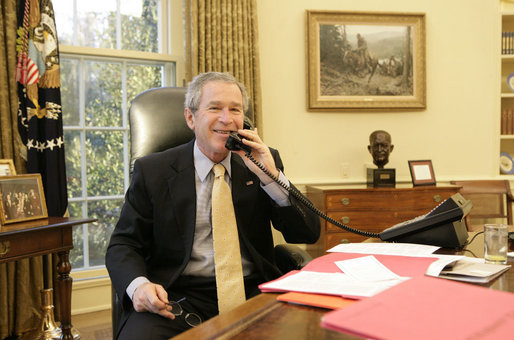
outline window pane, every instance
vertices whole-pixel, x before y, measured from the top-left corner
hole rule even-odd
[[[121,104],[122,100],[121,79],[121,63],[115,63],[96,61],[87,61],[85,64],[85,118],[87,126],[100,126],[104,127],[111,126],[122,126],[122,111]]]
[[[162,86],[162,77],[164,66],[162,65],[141,65],[129,64],[127,67],[127,107],[130,107],[130,103],[133,98],[140,93],[144,91],[154,87],[158,87]]]
[[[58,36],[59,44],[74,45],[73,39],[74,25],[73,0],[53,0],[52,3],[55,14],[55,18],[56,28]]]
[[[60,63],[61,69],[60,75],[61,79],[61,98],[62,108],[63,124],[69,126],[78,126],[80,121],[79,108],[79,85],[78,81],[79,67],[79,59],[62,58]]]
[[[105,264],[105,255],[111,234],[118,219],[123,201],[123,199],[117,199],[113,200],[109,200],[93,201],[88,203],[88,216],[98,219],[98,222],[94,224],[89,224],[89,256],[90,266],[99,266]]]
[[[158,7],[157,0],[144,1],[140,0],[122,1],[120,10],[121,14],[121,21],[122,37],[121,49],[135,50],[151,52],[159,52],[158,25]]]
[[[73,231],[73,244],[74,248],[70,252],[70,262],[74,270],[81,268],[85,266],[84,261],[84,246],[83,225],[76,225],[72,227]],[[69,202],[68,207],[69,212],[70,216],[77,217],[82,217],[82,202]]]
[[[123,178],[124,174],[123,167],[123,132],[117,131],[99,131],[95,132],[89,132],[86,134],[87,182],[87,196],[99,196],[124,195]]]
[[[125,49],[160,53],[159,33],[160,9],[159,0],[141,0],[119,1],[120,5],[118,16],[117,0],[54,0],[53,4],[56,15],[56,23],[60,44],[100,48]]]
[[[116,48],[116,4],[117,0],[99,0],[75,1],[76,5],[76,13],[74,13],[74,1],[66,0],[54,0],[53,2],[56,15],[57,30],[60,42],[62,44],[92,47],[111,48]]]
[[[67,181],[68,195],[70,197],[81,197],[82,193],[81,158],[80,131],[66,130],[64,131],[65,143],[65,160]],[[83,215],[81,214],[77,216]]]

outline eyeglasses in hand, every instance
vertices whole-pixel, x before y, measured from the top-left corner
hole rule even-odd
[[[180,306],[180,302],[187,300],[184,296],[183,298],[177,301],[171,301],[167,304],[172,308],[170,312],[174,315],[177,316],[182,316],[182,315],[184,311],[181,305]],[[186,314],[185,314],[184,318],[186,322],[189,326],[194,327],[198,326],[202,321],[201,317],[198,314],[194,313],[188,313]]]

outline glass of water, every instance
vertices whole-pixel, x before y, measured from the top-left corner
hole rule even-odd
[[[501,264],[507,264],[508,233],[508,225],[500,224],[486,224],[484,227],[484,257],[486,263]]]

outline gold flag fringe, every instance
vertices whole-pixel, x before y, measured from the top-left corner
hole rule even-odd
[[[46,69],[45,73],[42,75],[39,81],[39,87],[44,88],[55,88],[60,87],[60,77],[59,66],[55,64],[50,67],[51,68]]]

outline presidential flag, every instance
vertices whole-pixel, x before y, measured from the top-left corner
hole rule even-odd
[[[47,207],[49,216],[63,216],[68,206],[65,165],[64,142],[61,105],[58,43],[53,9],[51,0],[22,0],[18,17],[19,26],[17,32],[18,37],[16,42],[17,56],[16,79],[18,83],[18,96],[19,100],[18,115],[18,127],[21,138],[26,147],[27,173],[41,173],[45,194]]]

